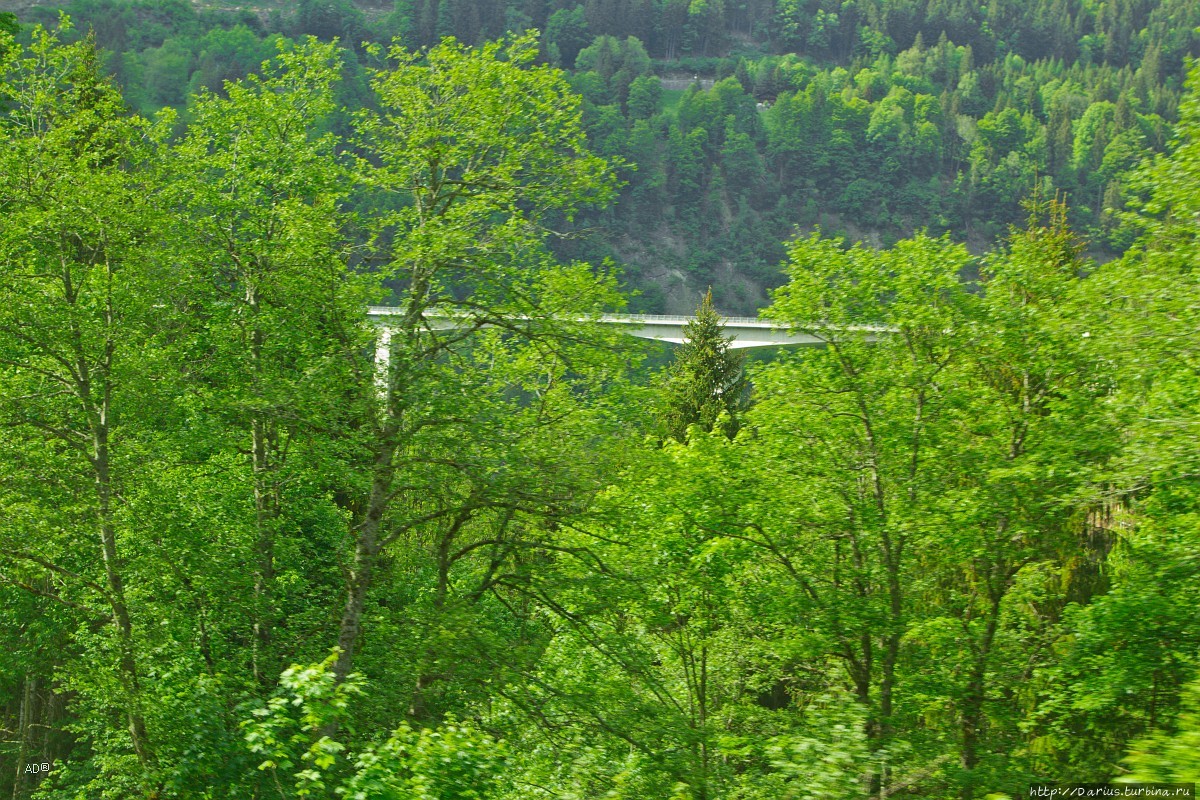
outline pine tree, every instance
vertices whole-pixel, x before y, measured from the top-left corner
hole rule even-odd
[[[690,425],[697,424],[710,431],[719,424],[728,436],[733,437],[739,428],[739,416],[746,408],[748,383],[744,371],[744,356],[730,349],[731,338],[725,336],[721,318],[713,306],[711,288],[698,308],[695,319],[684,326],[684,340],[669,371],[666,386],[666,410],[665,419],[669,436],[684,443]],[[723,412],[728,418],[721,419]]]

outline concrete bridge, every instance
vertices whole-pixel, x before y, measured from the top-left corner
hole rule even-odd
[[[845,326],[829,327],[827,335],[786,331],[775,321],[748,317],[727,317],[722,319],[725,336],[731,339],[730,349],[782,346],[821,346],[841,332],[865,332],[869,341],[887,330],[877,326]],[[598,317],[579,317],[579,321],[615,327],[635,337],[678,344],[684,341],[683,327],[695,317],[685,316],[618,314],[605,314]],[[433,330],[452,330],[460,326],[468,317],[451,313],[441,314],[434,312],[425,316]],[[386,328],[388,319],[404,314],[401,308],[376,306],[368,309],[369,318]]]

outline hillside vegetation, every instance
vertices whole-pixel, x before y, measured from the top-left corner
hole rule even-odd
[[[814,228],[886,245],[920,228],[951,235],[981,253],[1023,217],[1020,201],[1034,191],[1065,194],[1073,222],[1097,255],[1121,252],[1130,242],[1118,224],[1127,170],[1149,153],[1162,151],[1177,115],[1185,57],[1200,54],[1200,8],[1184,0],[933,2],[902,0],[749,0],[691,3],[669,0],[591,0],[587,2],[411,0],[386,8],[346,0],[252,5],[77,0],[64,6],[81,32],[92,28],[129,103],[147,115],[166,105],[185,110],[193,93],[246,75],[275,51],[274,38],[310,35],[351,45],[337,97],[349,108],[372,104],[363,70],[374,64],[359,43],[398,40],[410,48],[428,47],[446,35],[473,44],[533,26],[543,31],[541,59],[570,70],[572,87],[583,96],[585,125],[596,152],[623,161],[621,199],[610,211],[580,219],[576,236],[557,245],[562,255],[597,261],[611,257],[643,293],[634,303],[641,310],[685,312],[711,283],[719,307],[746,314],[767,302],[762,290],[782,282],[783,240]],[[27,21],[52,22],[60,6],[41,4],[21,10]]]

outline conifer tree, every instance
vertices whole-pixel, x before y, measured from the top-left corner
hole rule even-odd
[[[698,424],[709,432],[720,423],[725,433],[732,438],[738,430],[740,413],[746,409],[748,383],[744,371],[744,355],[730,350],[731,337],[725,337],[722,319],[713,306],[710,288],[697,311],[695,319],[684,326],[684,340],[669,371],[666,386],[666,422],[668,435],[681,442],[686,440],[689,425]],[[726,422],[720,419],[723,412],[728,415]]]
[[[0,32],[6,33],[14,37],[19,33],[19,26],[17,18],[15,14],[11,12],[0,12]]]

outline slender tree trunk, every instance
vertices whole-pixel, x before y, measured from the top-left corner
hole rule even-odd
[[[893,710],[893,697],[895,685],[895,673],[903,631],[902,596],[898,563],[888,563],[889,620],[888,631],[884,638],[884,650],[881,661],[880,706],[881,725],[880,734],[885,737],[891,732],[891,718]]]
[[[700,651],[700,663],[698,689],[699,723],[700,728],[701,782],[699,800],[708,800],[709,760],[709,752],[707,736],[707,720],[708,716],[707,699],[707,645],[702,645]]]
[[[374,474],[366,511],[355,538],[355,555],[347,587],[347,597],[339,628],[338,645],[339,651],[333,670],[337,683],[343,682],[350,673],[353,663],[353,654],[361,629],[361,620],[375,564],[380,548],[380,525],[389,502],[395,468],[392,464],[395,445],[393,435],[380,442],[376,451]]]
[[[896,682],[895,676],[902,636],[902,592],[900,587],[898,558],[894,562],[889,556],[887,565],[888,577],[889,613],[887,631],[883,638],[883,652],[880,659],[881,673],[879,693],[879,718],[872,747],[874,753],[886,747],[893,730],[892,720],[894,695]],[[873,776],[872,793],[877,793],[880,798],[885,796],[890,771],[886,764]],[[890,542],[884,547],[890,552]]]
[[[983,721],[983,707],[986,699],[987,673],[991,652],[999,622],[1000,606],[1005,589],[1002,585],[998,590],[993,591],[988,608],[988,615],[983,635],[973,659],[965,693],[961,718],[961,751],[960,764],[965,774],[960,794],[962,800],[971,800],[975,795],[975,781],[972,773],[979,763],[979,746]]]
[[[36,714],[37,680],[36,676],[27,675],[24,680],[20,706],[18,728],[18,750],[12,800],[21,800],[28,795],[28,781],[26,780],[25,769],[28,762],[30,752],[32,724]]]
[[[256,681],[262,686],[274,680],[276,671],[271,649],[274,620],[273,606],[275,569],[274,564],[275,525],[280,509],[277,489],[273,482],[274,465],[270,457],[269,444],[272,437],[268,423],[256,417],[251,424],[252,446],[252,461],[257,539],[255,548],[256,566],[254,587],[255,603],[253,670]]]
[[[149,768],[153,759],[141,704],[140,682],[136,664],[133,628],[128,608],[116,542],[116,530],[113,522],[108,429],[103,419],[107,416],[107,408],[101,408],[102,424],[97,427],[94,434],[93,459],[98,506],[97,511],[107,586],[113,618],[119,637],[119,664],[127,705],[128,725],[134,750],[143,768]]]
[[[465,510],[457,515],[440,538],[436,549],[437,567],[437,582],[433,599],[433,619],[435,623],[445,610],[449,596],[449,574],[453,562],[451,551],[458,535],[473,516],[469,511]],[[431,666],[436,663],[439,655],[435,649],[427,647],[423,655],[408,712],[413,719],[421,720],[426,718],[428,710],[423,693],[439,680],[439,675],[430,672]]]
[[[335,679],[339,684],[347,678],[353,666],[353,655],[361,629],[362,616],[376,561],[383,544],[381,533],[382,520],[393,498],[393,485],[396,471],[395,460],[403,439],[402,417],[406,399],[405,390],[401,376],[406,354],[419,352],[422,316],[429,293],[429,278],[420,269],[414,275],[408,304],[400,328],[387,336],[387,363],[383,371],[382,417],[375,437],[372,470],[373,476],[364,514],[355,531],[355,553],[347,587],[347,596],[339,628],[338,644],[339,652],[333,668]]]
[[[111,471],[112,381],[111,373],[116,345],[111,337],[116,315],[109,299],[105,322],[110,336],[105,343],[103,356],[93,369],[84,348],[82,335],[78,328],[71,329],[71,345],[74,352],[76,391],[79,400],[85,405],[91,436],[92,451],[89,459],[93,474],[98,529],[105,572],[108,599],[118,637],[119,657],[118,667],[127,710],[128,728],[134,750],[143,769],[148,771],[154,761],[141,705],[140,682],[136,663],[133,627],[126,599],[121,561],[118,554],[113,507],[113,491]],[[76,295],[69,273],[64,273],[64,296],[74,305]]]
[[[275,616],[273,612],[275,568],[274,563],[275,525],[280,513],[279,491],[275,475],[278,464],[273,452],[276,435],[274,424],[257,415],[251,419],[251,449],[256,531],[254,589],[254,607],[252,665],[255,681],[260,685],[268,685],[275,680],[277,668],[272,651],[272,641]],[[266,342],[266,333],[259,325],[260,301],[252,277],[246,277],[246,302],[254,322],[249,338],[251,363],[254,384],[261,391],[265,382],[263,349]],[[261,272],[269,272],[269,265],[256,261]]]

